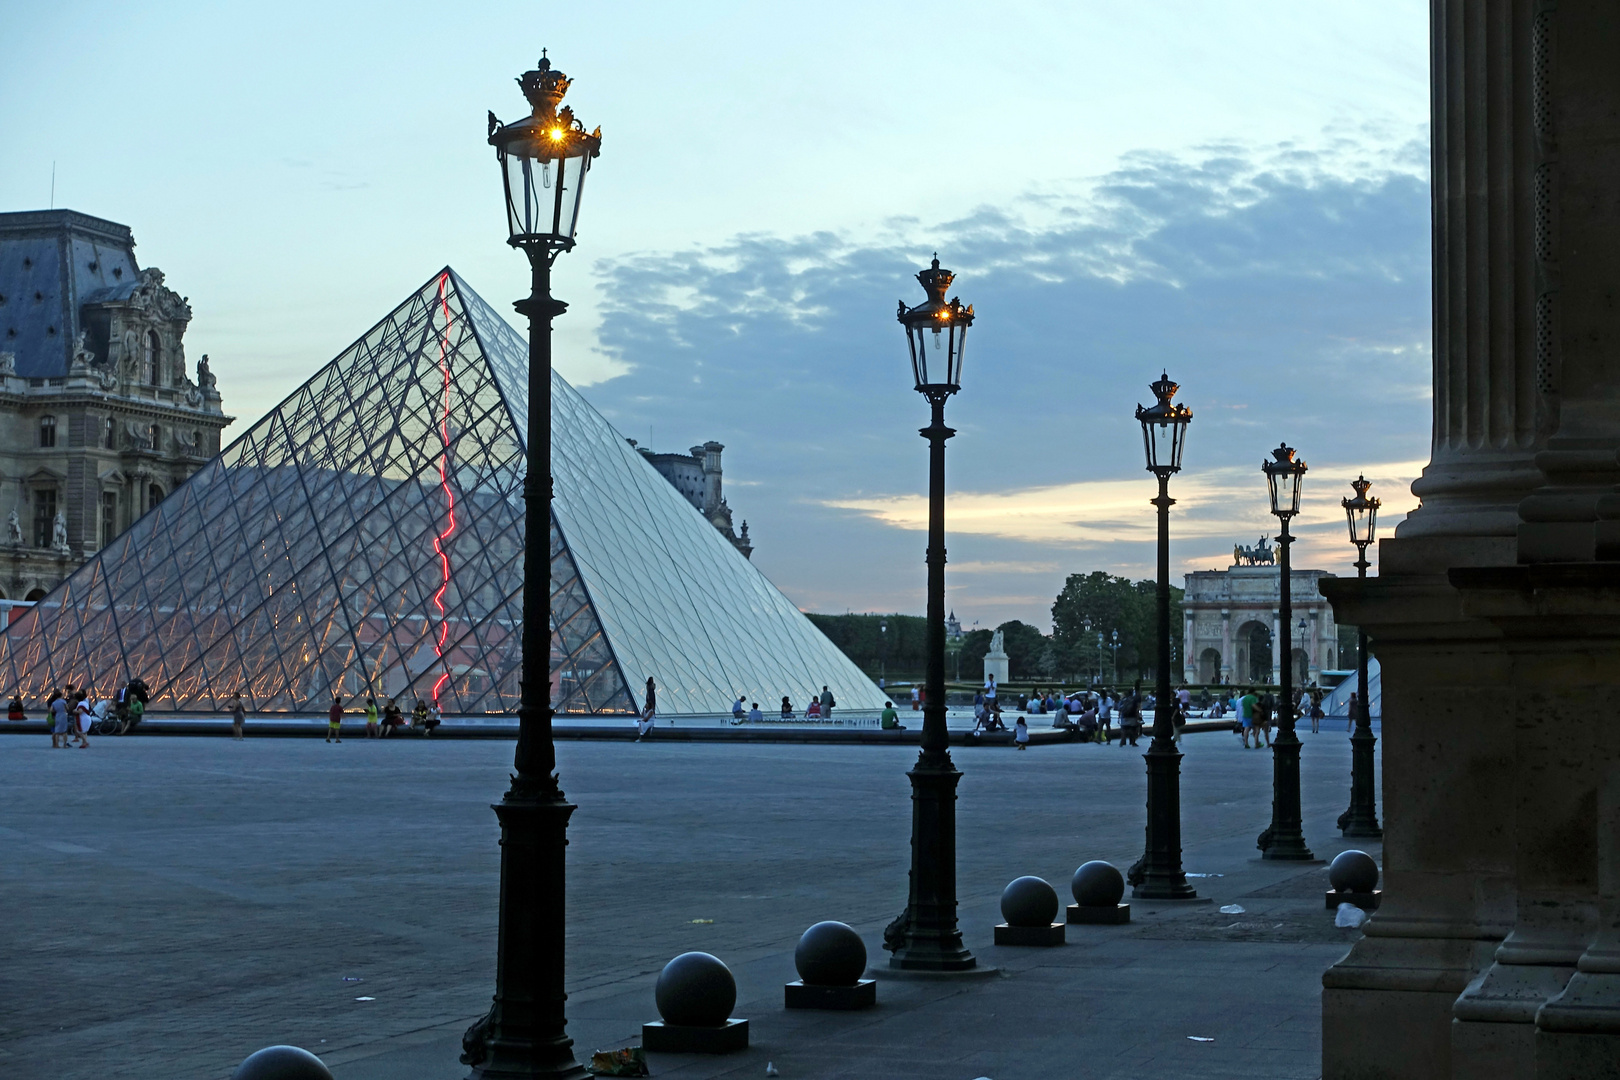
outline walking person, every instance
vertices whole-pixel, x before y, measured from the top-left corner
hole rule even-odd
[[[1351,691],[1349,701],[1347,715],[1347,733],[1353,731],[1354,726],[1359,714],[1358,711],[1360,705],[1357,691]]]
[[[1017,750],[1026,750],[1029,742],[1029,731],[1025,714],[1021,713],[1016,717],[1014,731],[1014,742]]]
[[[1258,733],[1264,735],[1266,748],[1271,747],[1270,733],[1276,702],[1272,695],[1268,692],[1260,695],[1256,707],[1255,723]],[[1257,734],[1256,749],[1259,747]]]
[[[1326,717],[1321,705],[1322,693],[1319,689],[1312,688],[1309,695],[1309,707],[1312,730],[1313,734],[1319,732],[1320,721]]]
[[[341,743],[341,723],[343,715],[343,710],[340,696],[334,695],[328,714],[328,727],[326,742],[334,742]]]
[[[638,734],[635,741],[639,742],[655,726],[656,706],[656,687],[654,678],[650,676],[646,679],[644,705],[637,723]]]
[[[831,720],[833,709],[836,703],[833,695],[827,685],[824,685],[820,698],[822,720]]]
[[[1121,700],[1119,708],[1121,748],[1125,748],[1128,738],[1130,746],[1137,747],[1142,725],[1142,698],[1140,692],[1134,689]]]
[[[380,737],[378,722],[378,709],[374,698],[368,696],[364,712],[365,718],[366,734],[368,738],[375,738]]]
[[[88,689],[79,692],[75,705],[75,724],[80,748],[88,748],[89,744],[88,735],[95,721],[93,710]]]
[[[240,692],[235,692],[229,703],[231,707],[233,738],[239,741],[244,738],[245,712],[241,699]]]
[[[69,717],[67,709],[65,693],[60,688],[51,694],[46,705],[52,738],[52,748],[66,748]]]
[[[1239,718],[1241,737],[1244,748],[1250,748],[1250,736],[1252,731],[1255,737],[1254,748],[1259,748],[1259,735],[1255,721],[1255,716],[1259,698],[1250,689],[1237,699],[1236,706]]]
[[[911,698],[911,707],[913,711],[919,711],[921,703],[920,688],[918,685],[914,684],[911,688],[910,694]]]

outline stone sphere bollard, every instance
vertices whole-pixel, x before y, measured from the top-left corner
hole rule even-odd
[[[1106,861],[1094,860],[1083,864],[1076,870],[1071,883],[1071,890],[1077,904],[1083,907],[1110,907],[1119,904],[1124,894],[1125,881],[1119,870]]]
[[[1047,927],[1053,923],[1059,910],[1059,898],[1054,888],[1043,879],[1036,876],[1022,876],[1010,882],[1003,891],[1000,902],[1001,913],[1009,926],[1018,927]]]
[[[678,955],[665,966],[656,983],[655,1000],[658,1011],[667,1024],[702,1027],[716,1027],[725,1024],[736,1002],[736,985],[733,975],[724,963],[710,954],[694,951]]]
[[[1371,893],[1377,886],[1379,878],[1379,869],[1374,859],[1367,853],[1357,850],[1347,850],[1335,857],[1329,867],[1329,880],[1333,889],[1340,892],[1361,893]]]
[[[795,950],[794,961],[800,978],[806,985],[849,987],[855,986],[866,969],[867,953],[863,940],[852,927],[838,921],[824,921],[813,925],[803,934]]]
[[[317,1056],[301,1048],[288,1045],[275,1045],[258,1050],[243,1061],[232,1074],[232,1080],[333,1080],[332,1074]]]

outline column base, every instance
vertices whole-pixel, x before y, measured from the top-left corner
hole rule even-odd
[[[1346,957],[1323,974],[1322,1022],[1323,1040],[1323,1080],[1431,1080],[1456,1076],[1451,1066],[1452,1006],[1471,978],[1490,963],[1497,942],[1468,938],[1380,936],[1370,933],[1354,945]],[[1369,925],[1377,927],[1382,917]]]
[[[1536,1080],[1536,1016],[1542,1006],[1563,991],[1574,971],[1574,965],[1510,964],[1497,961],[1471,983],[1453,1005],[1452,1044],[1453,1076]]]

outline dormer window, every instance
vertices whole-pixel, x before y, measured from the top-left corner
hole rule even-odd
[[[56,447],[57,421],[55,415],[45,415],[40,418],[39,433],[39,446],[43,448]]]

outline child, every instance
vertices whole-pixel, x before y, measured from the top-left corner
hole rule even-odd
[[[366,733],[369,738],[375,738],[380,736],[378,721],[378,709],[374,698],[368,697],[364,713],[366,722]]]

